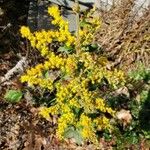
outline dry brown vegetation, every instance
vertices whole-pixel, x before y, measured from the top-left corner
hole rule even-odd
[[[143,16],[139,17],[138,14],[142,6],[137,10],[136,9],[133,13],[134,0],[124,0],[119,4],[113,7],[113,8],[106,12],[107,11],[100,11],[100,13],[102,20],[102,26],[98,33],[98,39],[97,39],[99,43],[104,49],[106,55],[115,61],[115,65],[119,65],[122,68],[127,69],[130,65],[135,64],[135,63],[140,61],[146,65],[147,66],[149,66],[150,62],[150,8],[149,8],[143,12]]]

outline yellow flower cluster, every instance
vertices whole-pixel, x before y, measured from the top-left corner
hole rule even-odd
[[[60,12],[58,6],[52,6],[54,7],[49,7],[48,9],[48,13],[52,16],[54,20],[52,22],[53,25],[57,25],[59,28],[59,37],[57,37],[57,40],[60,42],[65,42],[66,45],[69,46],[75,42],[75,37],[71,35],[71,33],[69,31],[69,26],[68,22],[64,20],[62,16],[61,17]]]
[[[22,36],[22,37],[29,38],[30,38],[31,32],[29,28],[24,26],[22,26],[20,30],[20,32]]]
[[[55,55],[52,51],[49,55],[48,60],[46,60],[43,64],[39,64],[34,68],[28,69],[26,75],[21,76],[21,82],[28,82],[29,86],[38,85],[44,88],[48,88],[49,90],[53,90],[53,85],[54,79],[53,79],[50,77],[48,77],[44,78],[44,72],[47,71],[47,72],[54,69],[60,69],[62,73],[65,73],[71,76],[73,76],[75,71],[77,68],[77,64],[75,58],[71,56],[68,56],[68,58],[62,58],[61,56]]]
[[[112,129],[112,127],[110,123],[110,119],[106,118],[105,116],[100,116],[102,117],[99,117],[93,120],[93,123],[95,123],[95,125],[97,128],[96,127],[97,131],[100,131],[104,129],[110,129],[108,130]]]
[[[74,55],[69,55],[68,58],[63,58],[53,53],[50,54],[48,60],[44,62],[44,65],[40,64],[33,68],[27,71],[27,75],[21,77],[22,82],[27,82],[32,85],[35,84],[41,87],[47,88],[51,90],[56,89],[56,105],[52,106],[48,108],[41,109],[40,113],[43,117],[48,118],[49,114],[55,115],[60,114],[65,114],[65,118],[66,117],[71,119],[70,114],[72,111],[72,109],[84,110],[84,113],[88,115],[90,113],[109,113],[113,117],[116,112],[107,106],[105,100],[101,98],[96,98],[98,94],[96,91],[89,91],[89,82],[95,83],[99,83],[104,76],[112,82],[111,79],[116,77],[116,82],[112,84],[118,84],[119,80],[121,83],[124,75],[119,72],[115,71],[117,70],[111,71],[107,70],[100,62],[99,66],[90,53],[85,53],[80,59],[76,59]],[[110,128],[110,123],[108,118],[104,117],[100,119],[95,119],[97,128],[93,128],[93,125],[89,126],[89,131],[85,128],[81,131],[85,138],[90,140],[90,139],[96,131],[97,129],[101,129]],[[47,70],[59,69],[61,72],[67,74],[68,78],[60,80],[55,83],[52,79],[46,86],[44,83],[45,80],[49,81],[51,80],[47,78],[43,78],[43,74],[42,71]],[[70,125],[74,125],[75,122],[71,124],[71,121],[67,122],[66,123],[66,119],[61,119],[58,125],[57,135],[62,138],[66,128]],[[77,61],[82,62],[86,62],[85,69],[79,74],[81,75],[76,74],[77,68]],[[74,118],[76,121],[77,114],[74,114]],[[90,73],[90,75],[87,74],[87,69]],[[85,135],[92,135],[87,138]],[[71,71],[65,71],[71,68]],[[88,120],[91,120],[90,116]],[[119,78],[120,73],[121,77]]]
[[[119,85],[124,85],[125,81],[125,77],[124,72],[121,71],[116,69],[112,70],[108,70],[106,66],[108,64],[108,60],[104,57],[97,57],[93,56],[90,52],[85,52],[80,54],[80,62],[83,62],[86,69],[84,70],[88,72],[88,77],[91,81],[93,84],[98,82],[99,84],[103,78],[107,79],[110,85],[115,88]]]
[[[27,69],[27,74],[22,76],[21,77],[21,82],[28,82],[29,86],[37,85],[43,88],[49,88],[47,89],[52,90],[53,88],[53,80],[50,78],[45,78],[43,77],[43,73],[44,69],[43,71],[44,66],[41,64],[38,65],[34,68],[29,69],[28,71]]]
[[[70,113],[65,113],[61,115],[61,116],[58,120],[58,126],[57,133],[56,133],[59,138],[59,139],[63,139],[64,137],[63,136],[65,131],[69,125],[73,125],[75,121],[75,118],[74,113],[68,112]]]
[[[81,127],[82,127],[81,134],[84,139],[89,139],[87,140],[94,142],[92,143],[97,143],[97,138],[95,133],[96,131],[94,128],[93,124],[92,119],[87,116],[84,114],[83,113],[80,117],[80,119],[78,123],[78,126]]]
[[[96,143],[96,130],[111,129],[110,119],[105,116],[105,112],[111,115],[110,116],[114,117],[115,112],[112,108],[108,106],[105,100],[103,99],[98,90],[90,90],[90,85],[96,85],[100,83],[104,77],[108,80],[108,83],[114,87],[125,84],[124,74],[120,71],[115,70],[108,70],[106,66],[108,62],[105,57],[99,56],[93,53],[83,51],[77,55],[76,53],[64,55],[62,53],[52,52],[49,47],[49,43],[50,44],[57,41],[62,45],[75,47],[75,36],[70,33],[68,27],[68,22],[64,21],[57,6],[53,6],[48,8],[48,12],[53,18],[52,23],[57,26],[56,30],[51,31],[47,31],[43,30],[37,32],[31,33],[29,28],[23,26],[21,29],[22,38],[23,37],[27,38],[30,42],[33,48],[37,48],[46,59],[43,63],[36,65],[34,68],[28,69],[26,74],[21,77],[21,82],[27,82],[31,86],[39,86],[50,91],[55,97],[55,104],[48,108],[42,106],[40,113],[44,118],[49,119],[50,115],[59,115],[58,121],[57,136],[63,140],[65,132],[68,127],[72,126],[78,129],[85,140],[89,140]],[[89,23],[80,30],[81,42],[81,47],[91,43],[93,39],[93,35],[96,29],[99,27],[100,23],[98,20],[93,20],[96,18],[85,20]],[[48,73],[54,71],[58,71],[59,73],[57,80]],[[89,115],[98,113],[101,117],[97,118],[93,118]]]
[[[113,88],[118,88],[116,87],[120,84],[123,86],[125,82],[125,77],[124,72],[120,70],[114,69],[113,71],[111,70],[105,70],[103,73],[107,80],[108,80],[109,84],[113,86]]]
[[[66,61],[67,60],[58,55],[54,55],[56,54],[52,52],[50,54],[49,52],[48,59],[48,60],[44,62],[44,69],[46,70],[55,69],[59,69],[63,67]]]
[[[46,31],[44,30],[32,33],[31,32],[29,28],[24,26],[21,27],[20,32],[22,36],[23,37],[27,38],[30,42],[32,47],[35,48],[36,48],[40,51],[42,56],[46,56],[49,55],[50,49],[49,51],[48,45],[52,43],[53,41],[57,41],[66,45],[67,46],[74,46],[75,40],[75,36],[72,35],[69,31],[69,27],[68,22],[64,21],[62,15],[61,17],[60,12],[57,6],[53,6],[48,8],[48,12],[53,18],[52,24],[57,25],[58,25],[59,30],[54,30]]]
[[[113,117],[115,115],[115,111],[113,110],[109,107],[107,107],[104,101],[105,100],[101,98],[97,98],[95,101],[95,108],[102,112],[106,112],[112,115]]]
[[[57,41],[64,44],[69,47],[69,46],[73,46],[74,47],[76,43],[76,39],[69,31],[69,27],[68,22],[64,20],[60,13],[58,6],[53,6],[48,8],[48,13],[53,17],[53,21],[51,23],[58,26],[58,30],[47,31],[43,30],[41,31],[37,31],[33,33],[32,34],[30,30],[28,27],[22,26],[20,30],[22,37],[23,37],[27,38],[30,42],[32,47],[38,49],[41,53],[42,56],[46,56],[48,55],[50,50],[49,51],[48,45],[54,41]],[[95,18],[90,16],[87,21],[86,19],[85,21],[87,22],[85,26],[79,31],[80,35],[80,38],[82,45],[83,46],[93,42],[94,34],[96,29],[97,30],[100,26],[100,20],[99,18]],[[92,15],[90,11],[87,16]]]
[[[46,107],[41,107],[40,110],[39,114],[41,115],[48,120],[50,119],[49,112],[50,114],[50,109],[49,111],[50,107],[49,109]]]

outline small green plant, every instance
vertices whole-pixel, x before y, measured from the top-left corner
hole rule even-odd
[[[129,77],[137,81],[141,80],[148,81],[146,82],[150,81],[150,69],[145,67],[143,64],[139,63],[138,68],[136,70],[132,71],[129,72]]]
[[[7,101],[11,103],[15,103],[20,102],[21,99],[23,95],[21,91],[17,90],[10,90],[8,91],[7,91],[4,97]]]
[[[87,140],[94,143],[98,143],[98,132],[106,129],[110,131],[114,128],[113,127],[110,121],[115,115],[115,111],[107,104],[107,100],[104,99],[104,93],[100,90],[104,83],[111,89],[116,89],[121,86],[124,85],[125,81],[124,73],[114,68],[110,70],[107,68],[108,60],[104,57],[97,54],[98,46],[94,42],[94,34],[100,26],[100,22],[99,18],[91,17],[94,11],[92,10],[84,16],[84,20],[87,23],[81,27],[79,26],[80,22],[79,22],[78,27],[77,34],[73,34],[69,32],[68,22],[63,19],[57,6],[53,6],[48,8],[48,12],[53,18],[52,23],[57,27],[56,30],[49,30],[47,31],[43,30],[32,33],[28,27],[23,26],[21,29],[22,38],[23,37],[27,38],[30,42],[32,47],[38,49],[43,57],[46,58],[44,62],[35,66],[34,68],[28,69],[26,74],[21,77],[21,82],[27,82],[29,86],[34,88],[39,87],[48,90],[51,95],[52,95],[53,99],[50,107],[41,107],[40,114],[45,118],[49,120],[54,116],[58,116],[58,125],[56,133],[59,139],[70,138],[74,138],[79,145],[83,141]],[[58,43],[61,47],[54,49],[50,48],[52,43]],[[77,17],[79,17],[78,12],[76,10]],[[83,18],[80,20],[76,19],[82,22]]]
[[[115,124],[117,125],[114,129],[112,136],[116,138],[116,146],[113,148],[118,150],[123,149],[131,149],[129,148],[137,149],[143,140],[148,143],[149,143],[150,136],[150,125],[149,121],[150,119],[149,115],[150,109],[150,88],[149,83],[150,79],[149,76],[150,70],[143,65],[139,64],[136,70],[130,72],[128,77],[130,81],[129,83],[130,87],[132,83],[132,87],[131,90],[129,86],[129,90],[130,92],[129,96],[125,95],[120,95],[116,97],[111,97],[112,101],[110,102],[114,101],[113,105],[114,107],[119,109],[123,107],[125,107],[128,111],[129,109],[132,116],[132,120],[128,126],[124,127],[119,124]]]

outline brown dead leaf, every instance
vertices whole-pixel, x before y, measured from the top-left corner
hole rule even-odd
[[[125,87],[119,88],[119,89],[115,91],[116,95],[121,95],[122,94],[129,98],[130,96],[128,88],[124,86]]]
[[[122,109],[118,112],[117,112],[116,116],[119,121],[120,119],[123,123],[123,125],[124,127],[131,122],[132,118],[132,116],[129,110]]]
[[[35,135],[35,145],[34,149],[37,150],[41,150],[42,146],[42,145],[46,145],[46,141],[44,137],[43,139],[40,135]]]

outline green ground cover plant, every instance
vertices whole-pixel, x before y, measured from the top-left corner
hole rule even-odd
[[[150,106],[149,102],[150,98],[150,88],[149,84],[150,80],[149,75],[150,77],[150,72],[149,68],[146,68],[143,64],[139,63],[138,62],[138,66],[136,70],[132,71],[130,71],[128,75],[128,79],[130,79],[130,83],[128,80],[128,89],[130,93],[130,98],[126,95],[121,94],[118,96],[111,96],[111,102],[113,102],[112,106],[119,110],[121,108],[128,110],[130,110],[130,114],[132,115],[132,121],[125,128],[122,123],[118,122],[114,128],[114,132],[111,136],[116,138],[116,144],[113,149],[124,149],[126,148],[137,149],[142,146],[141,145],[142,141],[144,141],[144,144],[145,148],[149,147],[150,145],[150,139],[149,116]]]

